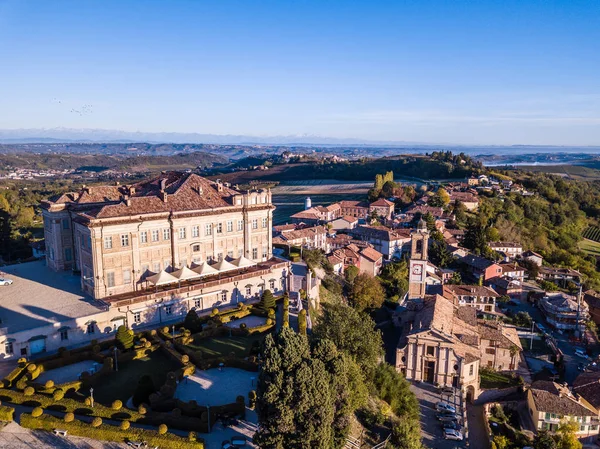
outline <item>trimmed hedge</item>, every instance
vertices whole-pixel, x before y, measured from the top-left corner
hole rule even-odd
[[[20,364],[4,378],[3,383],[4,388],[7,388],[14,385],[26,371],[27,364],[25,362],[24,364]]]
[[[14,408],[8,406],[0,405],[0,421],[2,421],[9,422],[14,420]]]
[[[23,413],[21,416],[21,425],[26,428],[52,431],[57,428],[67,430],[69,434],[87,437],[94,439],[122,443],[128,441],[145,441],[152,447],[157,446],[163,449],[204,449],[204,444],[202,441],[198,442],[191,442],[187,439],[173,434],[168,434],[161,435],[156,431],[130,427],[128,430],[122,430],[118,427],[107,424],[102,424],[98,427],[93,427],[88,423],[77,420],[68,423],[63,420],[50,415],[43,415],[37,418],[32,417],[31,414]]]

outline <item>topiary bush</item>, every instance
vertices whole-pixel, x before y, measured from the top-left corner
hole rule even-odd
[[[116,400],[112,402],[111,407],[113,410],[117,411],[121,409],[123,405],[121,400]]]
[[[59,401],[63,399],[65,394],[63,390],[61,389],[56,389],[53,393],[53,399],[57,401]]]
[[[53,380],[47,380],[44,385],[46,389],[50,389],[54,387],[54,385],[55,385]]]
[[[130,422],[126,420],[125,420],[120,423],[120,429],[124,431],[128,430],[130,427]]]
[[[190,431],[188,435],[188,441],[192,442],[196,442],[197,440],[197,436],[195,432],[194,431]]]
[[[32,372],[36,370],[37,369],[37,365],[33,363],[32,363],[27,366],[27,371],[31,373]]]
[[[87,406],[91,406],[91,399],[90,397],[86,397],[84,401],[84,404]]]
[[[102,418],[98,417],[96,417],[92,420],[91,425],[92,427],[96,427],[96,428],[101,426],[102,424]]]
[[[241,329],[245,329],[247,328],[247,324],[245,323],[241,323],[239,327]]]
[[[118,346],[121,350],[127,350],[133,347],[134,342],[134,338],[133,331],[129,329],[124,325],[120,325],[117,330],[115,338]]]
[[[269,289],[266,289],[263,293],[261,297],[261,302],[260,300],[259,306],[261,309],[266,310],[272,309],[276,307],[276,303],[275,298],[272,293]]]
[[[64,418],[63,418],[66,423],[72,422],[75,418],[74,414],[71,412],[69,412],[65,414]]]
[[[36,407],[32,410],[31,415],[34,417],[40,417],[43,413],[43,409],[40,407]]]
[[[167,433],[168,429],[168,427],[164,424],[160,424],[158,427],[158,433],[161,435],[163,435]]]
[[[273,324],[273,320],[270,318],[269,317],[266,321],[266,325],[270,326],[271,325]]]
[[[219,313],[219,309],[217,308],[213,308],[211,312],[211,316],[213,317],[218,315]]]
[[[257,395],[255,390],[251,390],[248,395],[249,403],[249,407],[252,409],[254,409],[255,405],[256,405]]]
[[[27,386],[24,390],[23,392],[25,396],[32,396],[35,392],[34,388],[30,386]]]
[[[187,364],[189,361],[189,356],[186,354],[185,354],[181,356],[181,361],[183,364]]]
[[[138,408],[138,413],[145,415],[147,413],[147,409],[145,405],[146,404],[140,404]]]

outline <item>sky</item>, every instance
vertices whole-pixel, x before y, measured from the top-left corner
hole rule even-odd
[[[260,136],[309,135],[382,141],[467,144],[600,145],[600,2],[596,0],[520,0],[308,1],[150,0],[52,1],[0,0],[0,129],[66,127],[151,132],[188,132]]]

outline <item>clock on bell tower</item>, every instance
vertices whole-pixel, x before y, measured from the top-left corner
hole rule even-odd
[[[408,299],[419,298],[425,297],[426,283],[426,273],[428,254],[429,232],[425,222],[421,219],[418,224],[416,230],[411,233],[411,256],[409,266],[409,288]]]

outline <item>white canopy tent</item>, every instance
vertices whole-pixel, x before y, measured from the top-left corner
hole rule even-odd
[[[163,285],[176,282],[179,280],[164,270],[156,274],[148,277],[147,276],[146,280],[156,286]]]
[[[186,266],[185,266],[180,269],[170,273],[180,281],[190,280],[193,279],[197,279],[201,277],[202,276],[191,269]]]
[[[237,259],[233,260],[234,261],[230,262],[238,268],[245,268],[257,265],[257,263],[249,259],[244,256],[242,256]]]
[[[238,267],[229,262],[224,259],[221,259],[220,261],[213,265],[212,266],[212,267],[220,272],[223,272],[230,271],[238,269]]]
[[[205,261],[191,270],[199,276],[205,276],[218,273],[218,271],[207,263]]]

